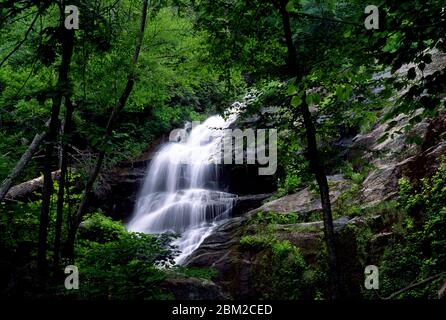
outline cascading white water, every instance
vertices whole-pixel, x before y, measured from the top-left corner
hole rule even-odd
[[[212,231],[217,224],[229,216],[233,206],[234,196],[219,190],[218,171],[215,157],[220,155],[221,146],[224,135],[224,129],[236,120],[237,112],[232,112],[226,120],[220,116],[212,116],[203,123],[193,128],[188,135],[179,138],[180,142],[171,142],[163,146],[151,162],[143,187],[138,198],[132,220],[128,224],[129,231],[157,234],[167,232],[174,232],[180,234],[180,237],[172,243],[178,247],[180,254],[176,259],[176,264],[181,264],[202,242]]]

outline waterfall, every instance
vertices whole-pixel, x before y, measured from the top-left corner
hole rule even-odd
[[[139,194],[133,216],[128,225],[129,231],[156,234],[168,232],[173,232],[181,235],[172,243],[178,247],[180,254],[176,259],[176,263],[180,264],[193,252],[221,221],[229,217],[234,203],[234,196],[220,190],[218,167],[216,161],[220,151],[225,129],[229,127],[236,119],[238,113],[233,110],[226,119],[220,116],[212,116],[200,125],[190,128],[190,123],[177,136],[177,142],[170,142],[162,146],[151,162],[142,188]]]

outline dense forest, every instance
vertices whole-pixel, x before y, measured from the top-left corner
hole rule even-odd
[[[0,298],[88,300],[225,300],[436,299],[446,299],[446,0],[387,1],[333,0],[0,0]],[[234,164],[232,156],[209,167],[207,142],[214,123],[222,131],[251,132],[268,145],[254,160],[246,150]],[[262,153],[276,163],[274,173],[262,175]],[[173,130],[181,128],[190,138],[172,142]],[[174,163],[184,156],[199,162],[187,165]],[[242,146],[249,148],[249,137],[241,138]]]

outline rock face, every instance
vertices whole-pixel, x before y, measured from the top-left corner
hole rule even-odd
[[[267,194],[272,193],[276,190],[276,181],[273,175],[265,176],[259,176],[259,167],[256,165],[225,165],[222,169],[221,178],[225,177],[225,180],[221,182],[225,185],[225,191],[231,193],[239,195]]]
[[[134,167],[132,168],[124,168],[114,169],[114,171],[107,176],[107,181],[103,184],[102,189],[97,191],[95,195],[96,206],[108,213],[106,214],[117,220],[121,220],[125,221],[131,217],[135,203],[136,203],[138,191],[142,185],[145,178],[146,168]]]
[[[162,286],[166,292],[171,293],[176,300],[184,301],[185,300],[225,300],[229,299],[229,295],[223,291],[219,286],[212,282],[207,280],[194,278],[189,278],[185,279],[169,279],[165,280]]]
[[[423,142],[420,146],[413,144],[409,145],[406,141],[407,135],[396,133],[408,125],[409,118],[401,115],[397,120],[398,124],[389,132],[389,137],[384,141],[379,141],[385,132],[387,124],[381,124],[369,133],[359,135],[354,139],[352,144],[349,149],[349,154],[351,158],[360,156],[370,164],[372,165],[372,169],[363,183],[361,194],[361,202],[371,205],[397,197],[398,184],[399,178],[406,177],[415,180],[433,173],[437,169],[440,162],[439,160],[446,151],[446,146],[442,134],[446,128],[446,118],[445,114],[441,114],[438,118],[424,121],[415,125],[409,134],[421,137]]]
[[[259,210],[266,211],[271,211],[281,213],[290,213],[295,212],[304,215],[323,210],[319,194],[311,191],[309,187],[297,193],[286,196],[263,205]],[[338,175],[334,176],[326,177],[331,185],[330,192],[331,202],[335,203],[341,194],[346,191],[349,185],[342,175]]]
[[[320,199],[307,188],[296,194],[284,197],[267,203],[262,206],[243,215],[231,219],[217,228],[187,260],[184,265],[191,267],[211,267],[217,269],[218,275],[215,282],[230,293],[233,299],[254,299],[260,297],[254,285],[255,270],[262,268],[262,262],[257,254],[241,247],[240,242],[242,237],[250,232],[247,222],[256,212],[266,212],[273,211],[280,214],[297,213],[304,216],[321,209]],[[287,241],[300,248],[308,263],[314,263],[323,238],[323,221],[316,222],[304,223],[292,225],[282,225],[284,229],[308,230],[313,229],[309,231],[285,232],[279,228],[275,233],[278,239]],[[330,179],[334,184],[332,196],[333,204],[342,192],[349,184],[341,177],[337,176]],[[348,218],[344,217],[335,221],[335,228],[337,232],[343,229],[349,222]]]
[[[234,206],[232,214],[232,216],[237,216],[245,214],[245,213],[257,208],[261,206],[262,202],[272,196],[271,192],[268,194],[248,195],[244,196],[240,196],[236,197]]]
[[[410,124],[408,116],[402,115],[385,123],[379,123],[368,133],[356,135],[348,151],[348,158],[353,159],[360,157],[371,164],[374,168],[364,182],[362,191],[362,203],[374,204],[397,197],[397,181],[404,176],[411,178],[419,178],[433,173],[438,167],[439,159],[445,152],[445,143],[446,117],[443,111],[436,119],[427,119],[414,125]],[[424,77],[430,75],[446,66],[446,55],[432,51],[433,62],[423,72]],[[407,144],[406,139],[410,136],[419,136],[423,143],[419,146],[415,144]],[[407,70],[416,65],[405,65],[397,72],[401,76],[407,75]],[[411,130],[407,133],[402,133],[409,124]],[[381,140],[385,133],[389,134],[385,140]],[[406,91],[402,91],[397,94],[402,95]],[[415,115],[423,111],[418,110]]]
[[[361,192],[362,203],[374,204],[394,198],[396,195],[398,181],[401,177],[401,167],[400,162],[414,155],[419,151],[417,145],[408,145],[406,142],[407,135],[395,133],[401,130],[408,124],[408,117],[401,116],[396,119],[398,124],[389,132],[389,137],[384,141],[380,141],[381,137],[385,134],[388,124],[379,124],[370,132],[366,134],[361,134],[354,138],[350,150],[349,158],[361,157],[373,167],[369,175],[365,180]],[[423,122],[416,125],[413,129],[413,133],[424,135],[429,123]]]
[[[233,218],[219,227],[204,242],[186,261],[185,266],[194,267],[209,267],[217,269],[218,275],[214,281],[230,293],[232,298],[255,298],[255,292],[250,284],[251,266],[251,261],[248,255],[240,250],[240,240],[243,233],[242,227],[250,213],[242,217]]]
[[[219,272],[214,282],[229,292],[232,299],[255,299],[261,296],[255,285],[256,270],[260,270],[266,266],[259,255],[255,252],[244,249],[240,244],[241,237],[249,232],[246,223],[251,216],[260,210],[249,211],[245,216],[231,219],[220,227],[212,234],[204,242],[188,259],[184,265],[191,267],[209,267],[214,268]],[[318,263],[317,258],[323,242],[323,221],[281,226],[285,229],[293,228],[297,230],[301,227],[303,231],[289,232],[278,229],[275,233],[277,238],[281,240],[286,240],[301,250],[306,262],[310,265]],[[354,244],[345,234],[340,245],[341,249],[339,254],[343,263],[341,267],[345,271],[349,270],[358,275],[358,266],[352,257],[356,256]],[[356,221],[343,217],[334,221],[336,234],[341,232],[346,226]]]

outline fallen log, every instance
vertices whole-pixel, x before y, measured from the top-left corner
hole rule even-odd
[[[42,192],[43,188],[43,184],[44,180],[42,175],[41,177],[33,179],[29,181],[24,182],[13,187],[9,190],[4,199],[5,202],[29,202],[36,201],[42,197],[36,193]],[[53,180],[59,180],[61,174],[60,170],[59,170],[52,173]]]
[[[32,142],[17,164],[15,168],[11,172],[7,178],[3,181],[0,187],[0,202],[2,202],[8,193],[14,182],[17,178],[22,172],[47,135],[47,131],[39,134],[36,134]]]

